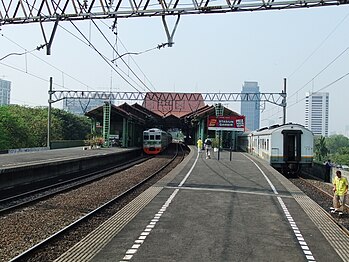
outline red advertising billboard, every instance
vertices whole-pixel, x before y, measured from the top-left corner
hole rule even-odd
[[[208,130],[214,130],[235,131],[245,131],[245,116],[217,116],[219,117],[213,116],[209,116],[208,123]]]

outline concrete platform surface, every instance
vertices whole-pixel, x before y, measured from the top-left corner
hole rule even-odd
[[[116,152],[120,152],[135,149],[133,148],[123,148],[117,147],[109,148],[93,149],[83,150],[83,147],[76,147],[72,148],[60,149],[37,151],[31,152],[22,152],[14,154],[0,154],[0,169],[4,169],[13,167],[24,166],[35,165],[52,162],[62,161],[93,156],[111,154]]]
[[[121,261],[243,261],[349,261],[349,238],[334,222],[326,212],[285,178],[265,163],[247,154],[233,152],[231,162],[229,152],[222,152],[218,161],[216,152],[211,159],[206,159],[203,152],[199,153],[194,149],[184,162],[154,186],[145,192],[62,256],[56,261],[92,261],[96,262]]]

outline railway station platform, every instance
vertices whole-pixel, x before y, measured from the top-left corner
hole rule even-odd
[[[230,152],[221,152],[219,161],[215,152],[211,159],[206,159],[204,152],[198,154],[196,148],[192,147],[191,153],[177,168],[122,209],[111,218],[55,261],[92,261],[96,262],[113,261],[168,261],[286,261],[349,261],[349,237],[332,219],[326,212],[284,177],[264,162],[247,154],[233,152],[230,160]]]
[[[83,147],[73,147],[75,148],[58,149],[18,153],[14,154],[4,154],[0,155],[0,190],[8,189],[20,185],[28,184],[36,181],[40,181],[62,176],[68,174],[76,173],[93,169],[101,168],[127,160],[142,153],[141,148],[121,148],[117,147],[109,148],[91,149],[83,150]]]

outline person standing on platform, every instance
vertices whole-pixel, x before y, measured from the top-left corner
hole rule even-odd
[[[339,215],[342,215],[344,211],[345,204],[345,200],[348,190],[348,183],[347,178],[342,176],[341,171],[337,170],[336,172],[336,176],[333,180],[333,189],[334,193],[333,202],[333,206],[331,212],[332,213],[336,213],[334,212],[339,211]]]
[[[202,148],[203,144],[203,142],[199,136],[199,139],[197,141],[198,152],[200,152]]]
[[[210,138],[208,137],[207,137],[204,143],[206,155],[206,159],[212,158],[211,157],[211,152],[210,152],[212,148],[212,142]]]
[[[327,160],[325,164],[325,182],[329,182],[331,181],[331,177],[332,165],[331,160]]]

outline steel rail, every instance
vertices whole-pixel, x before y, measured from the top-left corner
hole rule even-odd
[[[14,210],[34,203],[48,198],[53,196],[76,188],[81,186],[95,181],[113,174],[124,170],[132,166],[143,162],[148,160],[153,157],[149,157],[143,158],[144,157],[129,161],[125,165],[125,163],[94,172],[81,176],[68,180],[43,187],[23,193],[6,198],[0,200],[0,205],[5,206],[9,204],[10,206],[0,209],[0,216],[10,212]],[[35,194],[42,194],[26,200],[24,199],[28,197]],[[21,198],[23,201],[19,203],[14,203],[12,206],[11,203],[20,201]],[[48,190],[52,190],[57,189],[56,191],[52,192],[47,192]],[[59,187],[65,187],[60,189]]]
[[[333,197],[333,195],[332,195],[320,188],[313,184],[308,182],[307,179],[301,178],[303,177],[298,177],[299,179],[311,187],[312,187],[319,191],[325,195],[332,199]],[[326,211],[327,216],[332,219],[332,221],[336,223],[349,237],[349,230],[340,223],[330,214]],[[349,208],[349,207],[346,203],[346,208]],[[315,199],[314,201],[316,202]]]
[[[178,144],[177,146],[176,153],[168,163],[160,168],[155,172],[143,180],[112,199],[80,218],[74,222],[60,230],[54,234],[37,244],[15,257],[8,262],[15,262],[22,261],[28,258],[35,252],[46,245],[51,241],[62,235],[69,230],[82,223],[90,218],[95,214],[100,211],[108,207],[114,203],[118,201],[123,197],[137,189],[153,178],[171,164],[178,156]],[[182,151],[183,153],[183,149],[181,145]]]

